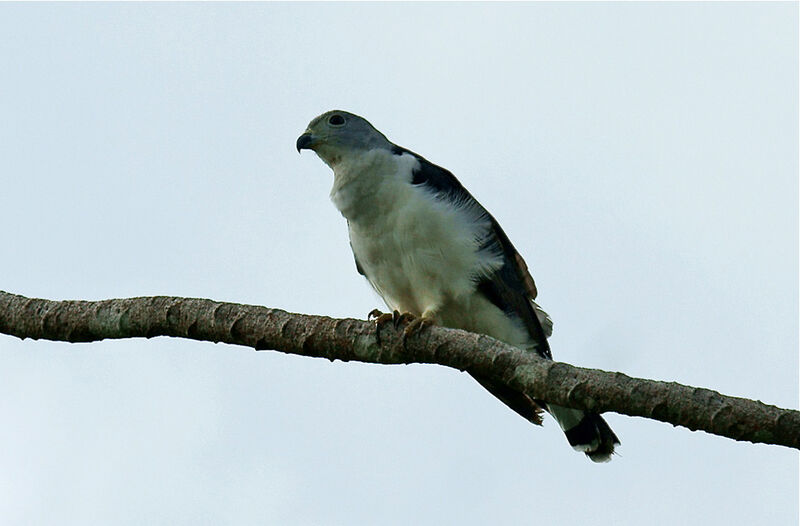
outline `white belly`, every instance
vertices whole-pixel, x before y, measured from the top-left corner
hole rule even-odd
[[[413,195],[424,190],[409,187],[403,196],[381,214],[379,219],[366,223],[351,221],[349,227],[352,248],[368,279],[390,308],[419,315],[436,313],[444,304],[471,293],[475,287],[474,278],[479,267],[478,248],[470,233],[452,217],[452,213],[439,203],[430,203],[427,198]]]
[[[416,160],[410,155],[396,156],[388,152],[386,157],[375,155],[367,170],[363,166],[339,168],[331,198],[347,219],[352,249],[370,283],[391,309],[432,318],[443,326],[459,328],[490,335],[513,345],[525,346],[530,341],[525,330],[482,296],[476,293],[477,281],[503,264],[501,255],[480,250],[480,237],[491,226],[482,209],[469,208],[443,200],[435,200],[424,187],[411,185],[411,170]],[[357,168],[362,172],[356,177],[352,170]]]

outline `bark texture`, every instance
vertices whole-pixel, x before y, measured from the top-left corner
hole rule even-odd
[[[55,301],[31,298],[0,291],[0,332],[16,337],[71,342],[89,342],[107,339],[166,336],[247,346],[259,350],[274,350],[297,355],[382,364],[434,363],[497,379],[535,398],[565,406],[649,418],[742,441],[780,445],[800,449],[800,412],[776,407],[757,401],[723,395],[711,390],[678,384],[630,377],[621,373],[581,368],[560,362],[545,360],[485,336],[458,330],[433,327],[414,334],[402,342],[402,326],[396,328],[390,323],[381,327],[379,343],[374,322],[298,314],[259,306],[217,302],[212,300],[161,296],[91,301]]]

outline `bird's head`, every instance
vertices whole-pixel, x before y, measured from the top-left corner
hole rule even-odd
[[[303,148],[312,150],[327,164],[332,168],[345,157],[378,148],[391,148],[391,143],[365,119],[357,115],[339,110],[332,110],[321,115],[312,120],[305,131],[297,140],[296,146],[299,153]]]

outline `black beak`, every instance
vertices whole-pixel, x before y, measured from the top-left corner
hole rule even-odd
[[[312,143],[314,142],[312,134],[310,132],[306,132],[299,137],[296,142],[296,147],[299,154],[302,149],[311,149]]]

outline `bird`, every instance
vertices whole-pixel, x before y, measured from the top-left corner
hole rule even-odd
[[[393,312],[395,321],[398,313],[410,319],[417,330],[432,324],[486,335],[549,360],[553,358],[548,340],[553,328],[553,321],[536,302],[537,288],[524,260],[493,216],[471,195],[451,172],[392,142],[364,118],[346,111],[332,110],[315,117],[296,141],[296,151],[311,150],[334,172],[330,198],[346,221],[356,268]],[[597,413],[550,404],[488,378],[473,374],[473,378],[506,405],[531,423],[541,424],[542,409],[555,418],[573,449],[584,453],[594,462],[608,462],[620,441],[603,418]]]

